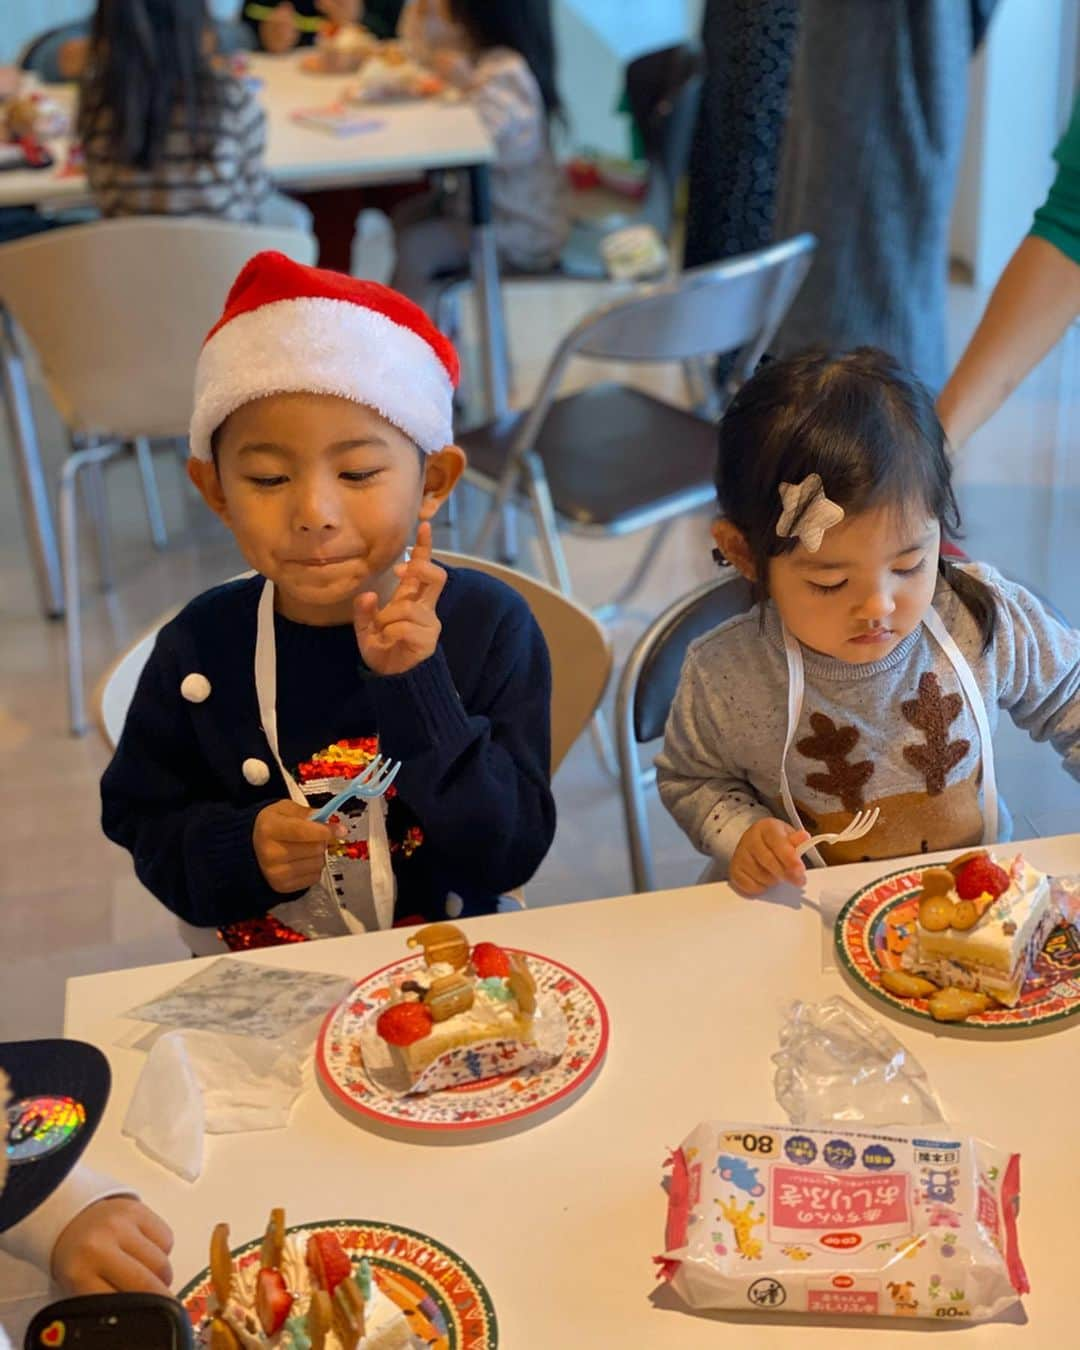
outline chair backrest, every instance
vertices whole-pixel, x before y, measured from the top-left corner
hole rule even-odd
[[[674,698],[686,652],[692,641],[717,625],[752,607],[751,586],[731,569],[723,578],[705,584],[664,611],[638,640],[623,670],[616,699],[616,745],[632,879],[635,892],[652,890],[655,882],[647,819],[643,773],[639,761],[638,746],[661,737]]]
[[[551,768],[553,775],[575,741],[589,723],[605,692],[612,665],[612,651],[605,631],[589,611],[548,585],[490,560],[440,551],[437,557],[448,565],[472,568],[498,578],[521,594],[528,604],[548,644],[552,667]],[[159,628],[173,616],[174,609],[163,616],[113,663],[98,683],[93,698],[95,720],[109,750],[116,748],[139,677],[150,655]]]
[[[542,632],[550,653],[552,677],[551,736],[551,770],[553,775],[593,716],[606,690],[613,659],[610,642],[603,627],[588,609],[547,584],[507,566],[477,557],[439,550],[438,559],[453,566],[472,568],[497,578],[523,596]]]
[[[35,73],[45,83],[61,83],[64,78],[59,66],[60,49],[66,42],[88,37],[91,25],[89,20],[80,20],[49,29],[32,38],[16,59],[16,65],[22,70]]]
[[[194,218],[141,217],[81,224],[0,247],[0,299],[37,352],[52,396],[69,429],[78,434],[102,434],[116,439],[186,435],[195,362],[206,334],[217,318],[229,287],[245,261],[261,249],[276,249],[304,263],[314,262],[315,241],[301,231]]]
[[[561,369],[573,355],[613,361],[681,361],[740,350],[739,369],[748,374],[754,369],[806,275],[817,242],[812,235],[803,234],[766,248],[687,271],[673,280],[639,286],[588,313],[562,342],[548,370]]]
[[[704,73],[703,55],[700,48],[691,44],[680,44],[644,54],[630,62],[626,69],[626,90],[631,113],[642,140],[649,167],[648,189],[639,215],[667,238],[673,221],[676,190],[686,171],[701,95]]]
[[[664,611],[641,637],[627,665],[623,678],[632,680],[632,696],[629,708],[634,738],[641,745],[662,736],[689,645],[696,639],[727,620],[749,610],[753,603],[750,584],[733,572],[720,580],[707,583]]]

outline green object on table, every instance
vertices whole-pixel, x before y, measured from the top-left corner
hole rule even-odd
[[[323,18],[316,16],[306,16],[297,14],[293,16],[293,22],[297,30],[305,32],[319,32],[325,26],[327,21]],[[245,6],[245,16],[259,22],[269,20],[274,14],[276,6],[258,3],[250,3]]]
[[[615,110],[617,113],[624,114],[629,118],[630,142],[629,159],[634,160],[642,160],[646,159],[644,141],[630,105],[628,93],[624,84],[623,91]]]

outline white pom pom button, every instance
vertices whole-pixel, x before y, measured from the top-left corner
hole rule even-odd
[[[462,913],[464,908],[464,903],[461,897],[456,894],[449,894],[445,904],[445,912],[448,918],[454,919],[459,917]]]
[[[187,701],[194,703],[203,703],[211,694],[211,683],[204,674],[193,672],[185,676],[180,685],[180,691],[183,698]]]
[[[254,786],[263,786],[269,781],[270,773],[268,765],[263,761],[257,758],[248,758],[243,762],[242,769],[243,776],[248,783]]]

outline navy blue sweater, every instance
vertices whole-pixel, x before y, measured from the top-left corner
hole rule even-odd
[[[525,601],[506,585],[476,570],[448,569],[448,580],[436,607],[443,628],[436,654],[404,675],[379,677],[362,666],[352,626],[312,627],[275,616],[278,727],[282,762],[296,775],[298,764],[340,740],[378,735],[381,751],[403,762],[386,822],[391,842],[422,832],[422,845],[391,852],[398,887],[395,917],[444,918],[448,893],[462,897],[465,915],[492,911],[499,895],[530,879],[554,838],[555,810],[549,783],[551,678],[546,643]],[[227,583],[196,598],[161,630],[137,688],[119,745],[102,781],[103,827],[107,837],[131,851],[138,877],[169,909],[193,925],[216,927],[255,918],[289,897],[270,889],[255,858],[251,831],[261,808],[289,795],[260,725],[253,671],[257,607],[264,579],[255,577]],[[206,701],[194,704],[181,697],[180,682],[193,671],[206,676],[212,689]],[[259,788],[246,781],[241,766],[250,757],[270,766],[270,781]]]

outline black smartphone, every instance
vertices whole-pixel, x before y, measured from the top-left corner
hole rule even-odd
[[[83,1296],[55,1302],[39,1312],[30,1323],[24,1342],[24,1350],[139,1350],[192,1350],[194,1344],[191,1324],[183,1307],[176,1300],[151,1294],[119,1293]]]

